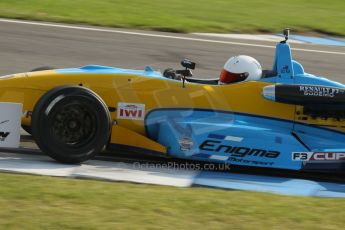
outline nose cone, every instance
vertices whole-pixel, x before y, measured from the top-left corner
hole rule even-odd
[[[270,86],[265,86],[263,89],[262,94],[264,98],[269,100],[274,101],[276,100],[275,93],[275,85],[268,85]]]

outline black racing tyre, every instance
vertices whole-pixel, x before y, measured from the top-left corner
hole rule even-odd
[[[31,126],[27,125],[22,125],[22,127],[28,134],[32,135],[32,133]]]
[[[86,88],[79,86],[63,86],[52,89],[43,95],[36,104],[33,111],[31,124],[33,137],[40,149],[49,156],[58,161],[64,163],[79,163],[91,159],[93,156],[102,151],[107,144],[110,136],[111,125],[109,112],[107,107],[103,100],[96,94],[92,91]]]
[[[30,72],[34,72],[48,70],[52,70],[57,68],[50,66],[41,66],[43,67],[38,67],[31,70],[30,71]],[[28,134],[32,135],[32,133],[31,126],[29,125],[22,125],[22,127]]]

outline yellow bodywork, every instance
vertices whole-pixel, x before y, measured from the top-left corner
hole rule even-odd
[[[186,87],[182,87],[182,82],[138,75],[122,74],[98,74],[86,73],[63,74],[53,70],[49,71],[32,72],[13,75],[0,78],[0,101],[5,102],[15,102],[23,104],[23,114],[22,125],[30,125],[31,119],[30,115],[33,110],[36,103],[44,93],[58,86],[65,85],[81,85],[90,89],[99,95],[109,107],[117,108],[118,102],[131,103],[140,103],[145,104],[145,114],[156,108],[200,108],[238,112],[288,120],[292,121],[299,118],[296,114],[296,106],[274,102],[264,99],[261,95],[263,87],[273,83],[261,82],[246,82],[227,85],[205,85],[186,82]],[[149,139],[145,135],[145,128],[143,120],[131,120],[117,119],[117,112],[109,112],[114,123],[110,142],[114,144],[119,144],[140,147],[158,152],[165,153],[166,151],[165,147]],[[341,130],[344,125],[344,121],[331,121],[336,128]],[[307,119],[300,122],[312,123],[312,120]]]

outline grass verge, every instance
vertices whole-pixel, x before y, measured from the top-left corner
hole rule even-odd
[[[304,32],[313,31],[336,35],[345,35],[345,0],[337,0],[328,1],[320,0],[277,0],[273,1],[261,0],[212,0],[195,0],[191,1],[179,0],[130,0],[72,0],[15,0],[0,0],[0,17],[75,23],[83,23],[95,25],[147,29],[164,31],[185,32],[279,32],[285,27],[292,27],[295,31]]]
[[[338,229],[345,227],[344,212],[345,200],[282,196],[262,193],[219,190],[204,188],[181,188],[123,183],[116,183],[22,175],[15,175],[0,173],[0,229],[157,229],[235,229],[239,228],[254,229]]]

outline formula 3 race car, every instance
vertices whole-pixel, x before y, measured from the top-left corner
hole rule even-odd
[[[4,76],[0,78],[0,102],[21,104],[23,109],[21,120],[22,127],[32,134],[36,143],[42,151],[58,161],[65,163],[78,163],[88,160],[106,148],[110,150],[125,146],[131,149],[142,150],[152,153],[186,159],[249,166],[297,170],[345,170],[345,85],[320,77],[305,73],[301,64],[292,60],[287,31],[285,40],[277,44],[273,69],[265,73],[260,80],[243,82],[219,86],[217,80],[204,80],[191,78],[191,70],[196,65],[188,60],[181,62],[185,69],[173,72],[181,77],[177,80],[168,78],[149,67],[142,71],[103,66],[90,65],[78,68],[44,70]]]

